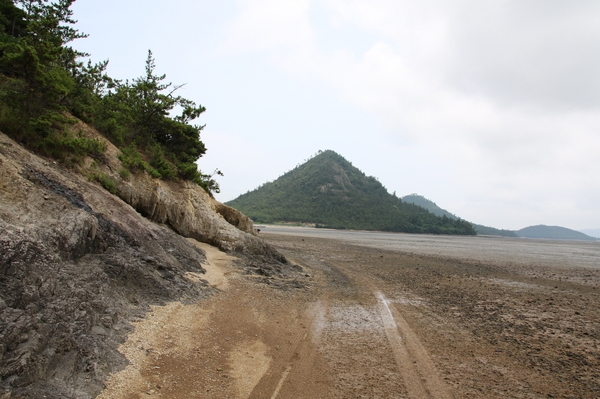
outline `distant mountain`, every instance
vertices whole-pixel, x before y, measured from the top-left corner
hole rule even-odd
[[[596,229],[586,229],[578,230],[581,232],[589,236],[600,239],[600,228]]]
[[[305,163],[286,173],[274,181],[270,182],[227,203],[259,223],[290,222],[312,224],[317,226],[341,229],[357,229],[419,233],[475,235],[475,230],[467,221],[445,217],[439,217],[416,205],[404,202],[388,192],[376,178],[367,176],[340,155],[329,150],[319,153]]]
[[[402,200],[422,207],[434,214],[440,216],[445,216],[455,220],[459,219],[457,216],[439,207],[438,205],[422,196],[417,194],[412,194],[402,197]],[[511,237],[518,237],[512,230],[502,230],[472,223],[478,235],[497,235]]]
[[[457,216],[441,208],[435,203],[427,199],[423,196],[416,194],[410,194],[402,197],[402,201],[414,204],[422,207],[426,209],[430,212],[438,216],[445,216],[454,219],[458,219]]]
[[[562,227],[556,226],[536,225],[538,226],[530,226],[514,232],[520,237],[529,238],[552,239],[573,240],[579,240],[594,241],[597,239],[577,231]]]
[[[511,230],[499,229],[487,226],[472,223],[478,235],[496,235],[508,237],[518,237],[516,233],[515,232]]]

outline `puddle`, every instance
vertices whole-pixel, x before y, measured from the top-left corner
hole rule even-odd
[[[327,329],[343,332],[359,332],[366,331],[383,330],[383,327],[380,314],[376,306],[366,307],[358,305],[353,305],[349,306],[331,306],[328,315],[328,324]]]

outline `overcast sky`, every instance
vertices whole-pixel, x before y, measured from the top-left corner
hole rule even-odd
[[[108,73],[115,78],[134,78],[143,74],[147,50],[153,50],[158,72],[175,84],[187,83],[180,94],[208,108],[197,122],[207,125],[201,136],[209,151],[198,163],[206,174],[218,167],[226,176],[217,178],[223,190],[215,197],[224,202],[275,179],[321,150],[332,149],[370,176],[376,176],[388,190],[402,196],[416,192],[466,220],[498,228],[517,229],[536,224],[558,225],[574,229],[600,228],[600,1],[574,1],[326,0],[78,0],[73,7],[78,30],[91,35],[74,43],[77,48],[91,53],[93,61],[110,60]]]

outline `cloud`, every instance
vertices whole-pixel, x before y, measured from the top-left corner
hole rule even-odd
[[[600,13],[600,2],[530,2],[506,1],[502,2],[465,2],[459,7],[449,8],[452,55],[449,60],[447,73],[449,83],[467,92],[484,93],[505,105],[526,104],[558,110],[570,110],[580,108],[597,107],[600,103],[600,55],[591,49],[600,48],[600,25],[597,20]]]
[[[399,189],[388,182],[399,181],[397,170],[418,166],[417,178],[407,177],[407,182],[425,190],[429,186],[438,195],[458,207],[455,212],[481,222],[490,217],[489,208],[516,207],[509,211],[524,221],[527,214],[553,212],[561,206],[572,210],[582,203],[577,197],[600,197],[600,189],[593,189],[600,167],[596,160],[600,147],[598,132],[600,128],[600,57],[594,49],[600,48],[600,3],[532,2],[507,1],[499,2],[462,1],[334,0],[294,1],[289,8],[263,0],[242,2],[241,12],[228,26],[232,33],[225,38],[223,47],[233,51],[258,54],[273,67],[295,80],[317,82],[323,89],[335,92],[339,100],[356,106],[378,119],[381,126],[369,133],[369,141],[361,151],[381,152],[370,157],[375,174],[391,189]],[[480,209],[467,203],[484,204]],[[502,227],[501,218],[493,222]]]
[[[600,226],[598,175],[600,171],[600,53],[600,1],[512,0],[210,0],[199,2],[176,0],[173,4],[149,0],[150,5],[134,12],[135,4],[108,0],[99,7],[92,2],[74,2],[78,26],[92,35],[81,43],[81,50],[91,52],[96,60],[110,58],[110,75],[127,79],[141,74],[147,49],[151,48],[157,58],[158,72],[167,72],[169,82],[188,83],[185,94],[210,109],[200,122],[208,125],[203,135],[210,152],[200,160],[202,170],[210,172],[213,164],[224,171],[222,198],[229,199],[276,177],[319,149],[331,148],[341,153],[367,173],[377,177],[392,191],[423,194],[460,216],[499,227],[519,228],[531,223],[562,224],[570,214],[580,227]],[[123,23],[132,12],[138,16],[132,23]]]
[[[240,12],[223,30],[225,38],[220,49],[221,53],[230,55],[269,50],[275,50],[289,46],[299,45],[311,41],[312,35],[308,17],[308,12],[310,4],[310,0],[289,0],[285,1],[273,0],[239,0],[238,5]]]

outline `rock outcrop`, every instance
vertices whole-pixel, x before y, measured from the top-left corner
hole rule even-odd
[[[123,178],[120,173],[123,167],[118,157],[120,151],[113,144],[106,140],[94,129],[80,122],[72,126],[73,133],[104,142],[107,148],[103,159],[99,162],[91,159],[78,169],[81,175],[104,174],[116,183],[116,194],[140,213],[152,221],[170,226],[176,232],[186,237],[190,237],[214,245],[227,252],[262,253],[271,251],[255,234],[252,220],[240,212],[217,201],[196,184],[189,182],[160,180],[151,178],[147,173],[142,172]]]
[[[118,150],[109,143],[105,159],[88,160],[77,171],[35,155],[0,132],[0,397],[47,398],[92,398],[101,390],[103,381],[109,373],[124,367],[125,359],[115,350],[131,330],[130,321],[145,314],[150,305],[176,300],[196,301],[214,290],[205,282],[185,278],[188,272],[203,273],[204,253],[184,238],[190,237],[239,255],[239,266],[251,272],[267,275],[292,275],[294,270],[281,255],[255,235],[251,220],[238,212],[217,202],[199,187],[190,183],[157,181],[142,173],[123,179],[119,174]],[[92,173],[102,173],[114,181],[118,198],[87,177]],[[75,126],[85,135],[100,136],[85,125]]]

